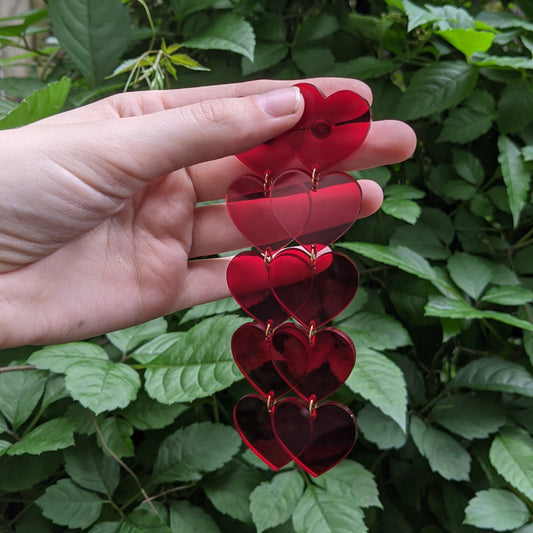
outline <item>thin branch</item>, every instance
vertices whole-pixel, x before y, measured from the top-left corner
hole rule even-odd
[[[0,373],[11,372],[19,371],[36,370],[36,367],[33,365],[13,365],[15,366],[1,367],[0,368]]]

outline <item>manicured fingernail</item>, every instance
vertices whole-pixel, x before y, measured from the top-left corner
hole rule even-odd
[[[257,95],[257,103],[265,113],[273,117],[281,117],[293,114],[297,111],[300,106],[302,98],[298,87],[291,87],[287,88],[279,89]]]

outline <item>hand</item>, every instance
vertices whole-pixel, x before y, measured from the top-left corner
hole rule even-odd
[[[224,275],[229,258],[193,259],[246,247],[247,243],[231,223],[223,204],[196,206],[199,202],[223,199],[229,183],[248,169],[233,156],[290,129],[300,118],[304,106],[293,81],[256,81],[239,84],[167,91],[121,94],[16,130],[0,131],[0,222],[0,347],[73,341],[129,326],[194,305],[229,295]],[[341,170],[355,170],[394,163],[409,157],[415,148],[415,135],[406,124],[395,121],[374,122],[363,146],[343,163]],[[343,89],[354,90],[371,102],[370,89],[360,81],[342,79],[309,80],[328,94]],[[382,191],[374,182],[362,180],[363,197],[362,216],[370,215],[381,206]]]

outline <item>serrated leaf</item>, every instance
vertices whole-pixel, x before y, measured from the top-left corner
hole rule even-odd
[[[55,36],[63,48],[88,82],[93,87],[102,84],[106,75],[111,73],[129,44],[130,36],[130,25],[128,8],[119,0],[49,0],[48,5],[49,14]]]
[[[127,515],[120,528],[118,533],[171,533],[170,529],[165,523],[161,514],[157,514],[152,510],[148,508],[137,508],[131,513]]]
[[[11,442],[1,439],[0,440],[0,457],[5,454],[12,444]]]
[[[329,494],[336,494],[342,497],[346,497],[352,501],[354,505],[361,508],[374,507],[383,508],[379,499],[379,492],[373,474],[357,462],[346,459],[314,480],[315,484],[322,488]]]
[[[0,121],[0,130],[14,128],[29,124],[60,112],[64,105],[71,87],[71,80],[65,77],[58,81],[50,83],[49,85],[42,89],[37,90],[28,96],[17,106],[8,112]]]
[[[100,425],[100,429],[104,441],[109,449],[118,457],[130,457],[134,455],[134,449],[131,437],[133,433],[133,427],[128,421],[118,417],[107,417]],[[99,439],[98,443],[107,454],[108,452],[104,448]]]
[[[319,40],[329,36],[339,29],[339,23],[337,17],[324,13],[319,13],[321,14],[312,15],[305,18],[297,29],[294,41],[295,44],[299,44],[310,41]]]
[[[411,340],[408,333],[405,329],[394,317],[380,313],[364,312],[360,312],[341,323],[343,329],[352,339],[357,347],[371,347],[377,350],[393,349],[411,344]]]
[[[195,12],[200,11],[212,6],[213,4],[217,3],[217,0],[171,0],[170,3],[175,14],[179,21],[184,18],[188,15]]]
[[[475,87],[478,75],[477,70],[462,61],[443,61],[417,70],[401,100],[397,112],[398,117],[407,120],[412,120],[428,116],[454,106],[467,98]]]
[[[269,481],[262,483],[254,489],[250,496],[250,509],[254,523],[259,533],[283,523],[291,517],[298,502],[303,493],[304,487],[304,481],[302,475],[296,471],[278,473]]]
[[[391,184],[386,187],[384,192],[387,197],[395,198],[410,199],[419,199],[424,198],[425,192],[417,188],[410,185],[402,184]]]
[[[363,519],[363,514],[361,510],[354,506],[352,501],[348,498],[326,492],[326,491],[309,486],[299,502],[293,514],[292,521],[296,533],[355,533],[353,532],[364,533],[368,531]]]
[[[479,53],[472,58],[472,62],[479,67],[493,67],[505,69],[522,70],[533,69],[533,59],[529,59],[521,56],[498,56]]]
[[[215,424],[208,422],[201,422],[179,429],[165,439],[159,447],[153,473],[154,481],[160,482],[188,481],[201,479],[204,474],[218,469],[230,460],[239,450],[241,441],[237,433],[233,428],[220,424]]]
[[[358,428],[367,440],[376,444],[379,449],[401,448],[405,443],[407,439],[407,435],[395,421],[372,404],[367,404],[358,412],[357,417]]]
[[[22,440],[14,443],[8,452],[9,455],[20,455],[24,454],[37,455],[47,451],[53,451],[70,447],[74,444],[74,435],[75,425],[69,418],[57,418],[41,424],[24,436]]]
[[[363,57],[359,57],[340,63],[336,63],[327,74],[329,76],[350,77],[362,80],[366,80],[380,77],[392,73],[398,68],[398,64],[392,59],[379,58],[368,56]]]
[[[48,378],[45,390],[42,401],[42,409],[46,409],[50,405],[55,402],[59,400],[70,396],[69,392],[66,390],[64,380],[64,375],[51,373]]]
[[[220,533],[218,526],[212,517],[201,508],[190,504],[187,500],[183,500],[171,502],[170,509],[170,530],[174,533]]]
[[[498,158],[506,188],[510,208],[512,213],[514,226],[518,225],[521,211],[526,203],[528,194],[530,187],[530,176],[522,160],[520,150],[513,141],[503,134],[498,141],[499,154]]]
[[[430,413],[430,419],[439,424],[451,432],[469,440],[474,439],[483,439],[495,432],[506,423],[506,413],[500,405],[483,396],[467,394],[452,394],[437,401]]]
[[[228,50],[242,55],[252,61],[254,60],[255,40],[255,35],[252,26],[242,17],[232,13],[217,16],[213,22],[198,35],[181,44],[185,47],[207,49]]]
[[[505,286],[491,287],[482,298],[482,301],[501,305],[512,306],[522,305],[533,301],[533,291],[518,286],[512,285],[508,286],[504,285]]]
[[[429,11],[420,7],[416,4],[408,0],[398,0],[398,5],[403,9],[406,14],[408,18],[408,26],[407,31],[410,32],[414,29],[419,26],[435,20],[435,15]]]
[[[135,401],[126,407],[121,414],[137,429],[143,430],[154,429],[160,429],[169,425],[182,413],[190,407],[184,404],[177,404],[164,405],[150,398],[146,394],[141,392]]]
[[[449,389],[454,389],[463,387],[478,390],[498,391],[518,394],[528,397],[533,397],[533,376],[523,367],[515,363],[499,358],[482,358],[472,361],[458,371],[456,375],[448,385]]]
[[[434,32],[437,34],[448,42],[458,50],[464,54],[468,61],[475,52],[486,52],[491,46],[494,39],[494,34],[487,31],[478,31],[473,28],[455,28]]]
[[[533,118],[533,89],[529,80],[520,78],[508,84],[506,88],[504,89],[498,102],[498,125],[501,133],[518,133],[522,131]]]
[[[94,526],[89,530],[89,533],[118,533],[120,529],[121,523],[117,522],[106,521],[104,522],[100,522]]]
[[[266,69],[279,63],[288,54],[289,49],[285,44],[279,43],[257,43],[255,50],[253,62],[243,56],[241,63],[241,67],[243,76],[247,76],[253,73]]]
[[[73,399],[77,400],[81,405],[90,409],[97,414],[119,408],[125,408],[136,396],[141,383],[138,373],[126,364],[102,360],[82,361],[74,363],[67,368],[65,383]]]
[[[452,158],[454,169],[462,178],[473,185],[477,186],[482,184],[484,180],[484,171],[480,160],[469,151],[456,149],[452,151]]]
[[[488,132],[492,126],[493,116],[493,109],[479,110],[466,106],[465,107],[452,109],[449,115],[443,122],[443,128],[437,140],[439,142],[447,141],[461,144],[465,144],[478,138]],[[479,92],[477,90],[473,95]]]
[[[249,503],[250,495],[257,485],[264,480],[263,474],[255,468],[250,467],[240,461],[232,461],[212,475],[202,481],[202,488],[213,505],[218,511],[244,523],[252,523],[252,517],[249,508]]]
[[[105,494],[111,497],[118,485],[120,478],[120,467],[116,460],[106,455],[98,448],[93,439],[85,438],[80,439],[76,439],[76,446],[64,452],[65,460],[65,470],[74,482],[83,488]]]
[[[17,371],[0,373],[0,410],[15,430],[25,422],[31,414],[39,401],[44,391],[47,380],[47,372],[35,370],[27,370],[23,371]]]
[[[458,252],[449,258],[447,264],[448,270],[453,281],[465,292],[476,301],[492,278],[492,270],[487,264],[478,257],[462,252]]]
[[[43,515],[53,521],[55,524],[67,526],[72,529],[79,528],[86,528],[97,520],[101,512],[103,501],[95,494],[78,487],[70,479],[61,479],[53,485],[49,486],[41,497],[36,500],[36,504],[42,509]]]
[[[408,226],[402,225],[395,230],[389,241],[390,246],[397,247],[405,247],[425,258],[434,259],[445,259],[449,257],[450,253],[438,237],[433,229],[425,225],[421,225],[420,221],[414,226]]]
[[[118,331],[113,332],[106,335],[112,344],[124,353],[128,353],[139,345],[160,335],[166,333],[168,326],[167,321],[162,317],[161,317],[142,324],[138,325]]]
[[[395,421],[404,431],[406,427],[407,391],[404,376],[399,367],[384,355],[367,348],[358,349],[356,365],[346,382],[347,386],[354,392],[362,396]]]
[[[411,200],[402,198],[387,197],[384,200],[381,207],[382,211],[395,218],[406,221],[410,224],[415,224],[421,213],[421,209],[420,206]]]
[[[87,342],[75,342],[59,345],[47,346],[33,353],[28,360],[28,363],[35,365],[38,369],[49,370],[56,373],[65,373],[69,366],[76,362],[83,361],[91,362],[95,360],[101,360],[108,361],[108,356],[104,349],[96,344]]]
[[[521,526],[529,520],[529,513],[526,504],[510,491],[495,489],[489,489],[476,492],[475,496],[469,502],[465,512],[465,524],[497,531],[507,531]]]
[[[431,470],[438,473],[444,478],[448,480],[461,481],[468,481],[469,479],[471,458],[467,451],[453,438],[450,435],[425,424],[419,417],[412,416],[410,426],[410,432],[414,442],[421,455],[427,459]]]
[[[145,389],[150,396],[161,403],[170,404],[177,402],[186,402],[210,395],[229,386],[243,377],[235,364],[231,353],[230,342],[233,332],[247,320],[240,317],[231,316],[215,317],[204,320],[185,334],[174,339],[163,353],[148,363],[145,375]]]
[[[500,434],[493,441],[490,450],[489,457],[492,464],[499,474],[513,487],[519,491],[529,499],[533,499],[533,439],[525,430],[515,427],[503,428]]]

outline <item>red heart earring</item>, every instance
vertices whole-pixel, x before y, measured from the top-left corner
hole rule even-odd
[[[272,469],[277,470],[293,460],[311,475],[318,476],[331,468],[349,454],[355,442],[357,427],[354,416],[347,407],[332,401],[321,402],[335,392],[348,378],[355,363],[355,349],[349,337],[335,328],[323,327],[342,311],[356,294],[359,278],[357,268],[348,257],[327,248],[347,231],[358,217],[362,199],[360,186],[348,174],[331,170],[332,166],[347,158],[363,143],[370,126],[370,110],[366,101],[354,92],[340,91],[327,97],[311,84],[298,84],[306,107],[299,122],[288,132],[237,157],[255,173],[239,176],[228,188],[226,199],[228,212],[234,224],[258,251],[243,252],[234,257],[227,268],[227,281],[230,292],[242,308],[255,322],[244,324],[232,336],[231,349],[236,364],[257,392],[243,397],[234,407],[234,423],[245,444]],[[286,247],[295,240],[301,247]],[[298,397],[286,397],[292,391]]]

